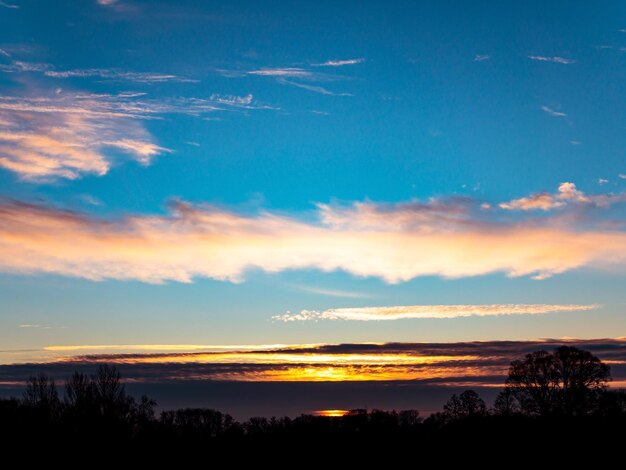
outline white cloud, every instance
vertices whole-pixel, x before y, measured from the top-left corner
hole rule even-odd
[[[609,183],[609,180],[608,179],[600,178],[597,180],[598,184],[603,185]]]
[[[326,95],[339,96],[354,96],[349,93],[336,93],[326,89],[324,87],[299,83],[284,79],[279,79],[279,83],[281,83],[293,86],[317,93]]]
[[[5,50],[1,48],[0,49],[0,55],[7,57],[10,57],[11,56],[10,53]]]
[[[557,117],[564,117],[568,114],[558,111],[552,109],[547,106],[544,105],[540,107],[542,110],[552,116]]]
[[[312,286],[304,285],[292,285],[292,287],[298,290],[324,296],[344,298],[372,298],[373,296],[367,293],[350,291],[335,289],[331,289]]]
[[[210,99],[215,102],[220,104],[224,104],[232,106],[246,106],[251,104],[253,100],[253,95],[251,94],[244,96],[225,95],[213,94]]]
[[[3,7],[10,9],[19,9],[19,7],[18,5],[6,3],[2,1],[0,1],[0,6]]]
[[[357,59],[334,60],[329,60],[323,63],[316,64],[312,64],[313,66],[332,67],[339,67],[348,65],[352,65],[359,64],[365,62],[365,58],[355,58]]]
[[[299,313],[289,313],[273,316],[271,320],[284,322],[301,321],[336,320],[365,321],[382,321],[412,319],[451,319],[455,318],[516,315],[538,315],[557,312],[587,311],[597,309],[599,305],[517,304],[493,304],[491,305],[424,305],[402,306],[366,307],[329,309],[324,311],[308,310],[303,310]]]
[[[106,6],[113,5],[119,1],[117,0],[97,0],[97,2],[99,5]]]
[[[92,68],[94,69],[82,69],[58,71],[52,70],[45,70],[44,75],[55,78],[71,78],[76,77],[81,78],[96,77],[108,80],[117,81],[129,81],[141,83],[184,82],[196,83],[199,81],[171,74],[156,73],[148,72],[134,72],[111,69]]]
[[[568,64],[572,64],[576,62],[575,60],[561,57],[557,56],[545,56],[533,55],[529,55],[528,58],[532,60],[545,62],[549,62],[567,65]]]
[[[248,71],[247,74],[254,75],[262,76],[283,77],[310,77],[313,73],[301,68],[294,68],[265,68],[257,70]]]
[[[619,173],[621,174],[618,175],[620,179],[626,179],[626,174]]]
[[[479,62],[480,62],[492,59],[490,55],[477,55],[474,57],[474,61]]]

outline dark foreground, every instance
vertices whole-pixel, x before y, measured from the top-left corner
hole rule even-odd
[[[43,374],[29,379],[21,399],[0,399],[0,456],[55,461],[61,457],[68,461],[68,467],[126,461],[156,462],[202,458],[203,467],[215,465],[268,462],[307,466],[311,463],[349,463],[396,462],[413,466],[424,462],[495,461],[502,465],[523,465],[543,468],[549,465],[611,464],[623,467],[621,451],[626,443],[626,392],[607,388],[610,377],[610,368],[588,352],[569,347],[560,347],[553,352],[539,351],[512,362],[506,384],[490,409],[476,392],[469,390],[453,395],[440,412],[424,417],[416,411],[353,410],[340,417],[302,415],[296,418],[253,418],[240,422],[221,412],[202,408],[186,408],[155,413],[156,402],[144,396],[138,400],[127,394],[119,373],[113,366],[101,365],[91,377],[77,372],[66,380],[62,400],[53,380]],[[75,457],[88,454],[92,460],[83,461]]]

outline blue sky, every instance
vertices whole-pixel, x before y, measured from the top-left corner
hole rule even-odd
[[[59,344],[244,344],[478,340],[624,336],[626,141],[626,5],[613,2],[483,2],[477,6],[458,2],[254,2],[26,1],[0,2],[0,191],[4,229],[0,234],[0,343],[5,350],[36,349]],[[323,311],[353,307],[431,306],[435,315],[443,315],[441,305],[587,305],[585,311],[559,308],[549,312],[379,321],[331,320]],[[272,316],[317,311],[315,321],[275,321]]]

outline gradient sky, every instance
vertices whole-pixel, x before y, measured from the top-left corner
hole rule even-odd
[[[501,340],[551,338],[613,338],[626,335],[626,6],[621,2],[428,2],[81,1],[2,0],[0,10],[0,362],[37,361],[47,357],[42,348],[57,345],[220,345]]]

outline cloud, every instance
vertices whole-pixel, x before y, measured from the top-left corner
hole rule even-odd
[[[231,106],[247,106],[252,104],[253,98],[252,93],[245,96],[226,95],[212,94],[210,100],[220,104],[225,104]]]
[[[599,305],[563,305],[541,304],[495,304],[491,305],[425,305],[403,306],[342,308],[329,309],[323,311],[309,310],[303,310],[299,313],[294,314],[290,313],[273,316],[271,320],[286,322],[298,321],[339,320],[362,321],[381,321],[411,319],[450,319],[477,316],[532,315],[544,314],[556,312],[564,312],[585,311],[597,309]]]
[[[608,179],[600,178],[597,180],[598,184],[603,185],[609,183],[609,180]]]
[[[275,109],[253,102],[252,96],[224,98],[217,94],[208,99],[182,98],[154,100],[146,99],[144,93],[122,93],[117,95],[84,93],[68,93],[60,91],[52,94],[31,96],[0,96],[0,167],[16,173],[24,180],[41,182],[60,178],[75,179],[88,174],[101,176],[107,173],[115,161],[119,160],[119,153],[126,154],[142,164],[149,165],[156,155],[171,153],[170,149],[158,145],[143,123],[147,120],[160,118],[164,115],[175,113],[199,116],[228,109]]]
[[[594,205],[598,207],[607,207],[613,204],[626,201],[626,193],[610,194],[588,195],[577,189],[574,183],[568,182],[560,183],[556,194],[547,193],[545,192],[533,194],[529,196],[517,199],[504,203],[500,203],[499,207],[506,210],[519,210],[523,211],[536,210],[548,211],[565,207],[569,204],[585,204]],[[600,185],[609,182],[606,180],[600,180]]]
[[[206,205],[193,206],[181,201],[171,203],[169,213],[161,215],[127,215],[118,219],[106,219],[38,204],[4,200],[0,205],[0,271],[15,273],[53,273],[95,280],[109,279],[134,280],[155,283],[171,280],[187,283],[198,277],[240,282],[249,269],[277,272],[296,269],[341,270],[357,276],[374,276],[392,284],[431,275],[453,278],[499,273],[515,276],[532,276],[539,279],[581,267],[624,269],[626,265],[626,232],[589,220],[550,218],[524,220],[519,218],[488,220],[485,214],[465,200],[383,204],[369,202],[338,205],[321,204],[317,206],[317,223],[307,214],[302,218],[264,211],[257,214],[242,214]],[[578,197],[572,188],[562,188],[566,198]]]
[[[549,62],[567,65],[570,64],[576,63],[576,61],[572,59],[565,58],[557,56],[551,56],[529,55],[528,58],[535,61]]]
[[[552,194],[546,193],[538,193],[527,197],[519,198],[506,203],[500,203],[498,207],[508,210],[534,210],[538,209],[546,211],[558,208],[564,207],[566,203],[555,198]]]
[[[0,49],[0,55],[7,57],[10,57],[11,55],[10,53],[5,50],[1,48]]]
[[[313,66],[324,67],[339,67],[348,65],[352,65],[359,64],[365,62],[365,58],[355,58],[357,59],[334,60],[329,60],[323,63],[316,64],[312,64]]]
[[[336,93],[328,90],[323,87],[319,86],[311,85],[300,83],[295,82],[284,79],[279,79],[279,83],[281,83],[289,85],[308,90],[314,92],[326,95],[339,96],[354,96],[349,93]]]
[[[113,158],[109,152],[113,149],[121,150],[143,164],[149,164],[153,157],[170,151],[154,143],[152,137],[134,117],[134,113],[127,113],[113,103],[94,96],[82,97],[76,95],[33,98],[0,97],[0,120],[4,124],[0,134],[0,167],[16,173],[24,180],[39,181],[59,178],[74,179],[86,174],[103,175],[109,171]]]
[[[334,289],[323,288],[311,286],[303,285],[293,285],[294,288],[301,291],[307,292],[324,296],[344,298],[372,298],[373,296],[367,293],[350,291]]]
[[[75,78],[73,77],[83,78],[96,77],[108,80],[117,81],[129,81],[148,84],[152,83],[173,82],[185,82],[196,83],[199,81],[171,74],[144,72],[134,72],[111,69],[94,68],[92,69],[80,69],[59,71],[51,70],[45,70],[44,75],[55,78]]]
[[[564,117],[568,114],[558,111],[552,109],[547,106],[544,105],[540,107],[542,110],[552,116],[557,117]]]
[[[479,62],[480,62],[492,59],[490,55],[477,55],[474,57],[474,61]]]
[[[119,1],[117,0],[97,0],[97,2],[99,5],[106,6],[113,5]]]
[[[511,361],[537,350],[551,350],[562,345],[574,346],[588,350],[611,366],[614,379],[618,383],[626,379],[626,341],[622,338],[589,340],[565,339],[551,339],[532,341],[491,341],[448,343],[387,343],[312,345],[297,345],[264,349],[243,349],[205,350],[193,348],[187,351],[174,349],[157,352],[149,345],[140,345],[131,353],[119,353],[115,348],[85,355],[84,351],[93,351],[90,346],[75,350],[84,354],[76,356],[67,355],[72,349],[59,350],[64,356],[56,360],[54,356],[48,356],[49,363],[0,365],[0,382],[24,384],[33,373],[44,372],[60,381],[76,370],[88,372],[103,362],[116,365],[126,380],[136,383],[163,383],[203,381],[274,382],[420,381],[425,384],[458,387],[460,383],[472,382],[479,385],[503,384]]]
[[[313,75],[313,73],[301,68],[292,67],[288,68],[265,68],[257,70],[248,71],[247,74],[252,75],[264,76],[277,77],[309,77]]]
[[[623,174],[621,173],[617,176],[621,179],[626,179],[626,174]]]
[[[3,7],[10,9],[19,9],[19,7],[18,5],[6,3],[2,1],[0,1],[0,6]]]

